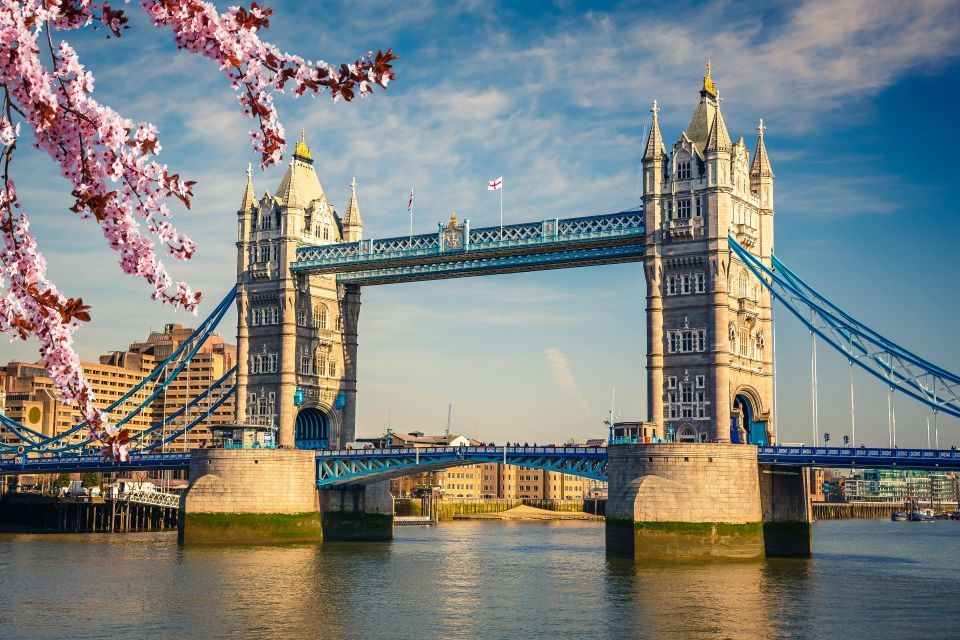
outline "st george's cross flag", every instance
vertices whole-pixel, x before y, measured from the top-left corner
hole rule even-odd
[[[503,178],[501,175],[498,179],[493,180],[488,183],[488,190],[496,191],[501,189],[503,184]]]
[[[411,189],[408,202],[408,213],[412,211],[412,207],[413,203],[414,193],[413,189]]]

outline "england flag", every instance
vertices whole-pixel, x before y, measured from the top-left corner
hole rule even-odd
[[[502,189],[503,180],[502,176],[488,183],[488,190],[496,191]]]

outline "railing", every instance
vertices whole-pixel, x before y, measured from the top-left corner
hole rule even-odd
[[[443,447],[409,447],[354,449],[342,449],[317,452],[318,458],[329,458],[346,457],[351,458],[407,456],[411,455],[470,454],[518,454],[522,455],[537,454],[551,455],[558,454],[594,456],[606,456],[606,447],[561,447],[513,446],[509,447],[499,446],[447,446]]]
[[[501,227],[488,227],[470,230],[469,220],[459,225],[440,225],[437,233],[379,239],[366,239],[353,243],[305,247],[297,250],[297,261],[290,268],[295,271],[310,271],[341,266],[383,262],[393,259],[405,259],[450,254],[544,247],[549,245],[581,241],[627,237],[642,237],[644,233],[643,211],[631,210],[612,214],[562,219],[555,218]]]
[[[758,454],[764,455],[815,456],[819,457],[838,456],[857,458],[885,458],[893,460],[900,459],[953,460],[960,460],[960,450],[911,449],[862,447],[824,447],[802,446],[764,446],[758,448]]]
[[[179,509],[180,503],[180,495],[162,492],[137,490],[120,495],[128,502],[156,506]]]

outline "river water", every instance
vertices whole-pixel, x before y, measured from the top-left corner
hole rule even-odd
[[[508,638],[512,640],[547,638],[960,638],[960,522],[917,523],[857,520],[820,522],[814,525],[815,558],[806,561],[670,562],[641,565],[604,558],[602,522],[452,522],[429,528],[398,526],[394,542],[250,547],[180,548],[174,534],[0,535],[0,638]]]

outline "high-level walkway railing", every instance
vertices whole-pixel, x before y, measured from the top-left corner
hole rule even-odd
[[[336,274],[339,282],[369,285],[550,269],[636,261],[642,258],[644,251],[644,218],[642,210],[633,209],[616,213],[570,218],[551,218],[528,223],[471,229],[468,221],[461,223],[440,224],[437,233],[378,239],[366,239],[351,243],[305,247],[297,250],[297,261],[291,265],[291,271],[315,274]]]

